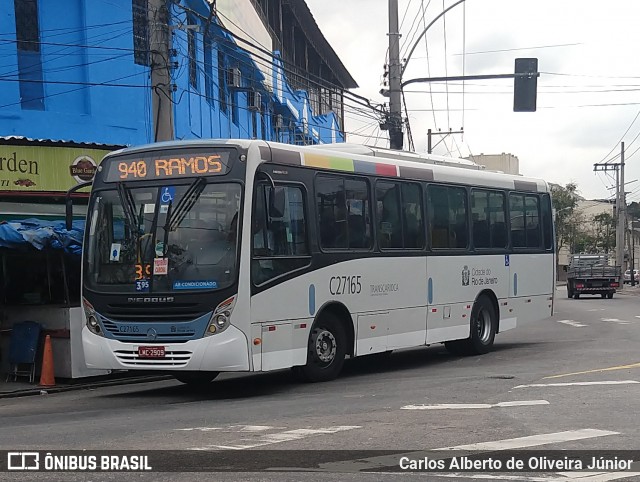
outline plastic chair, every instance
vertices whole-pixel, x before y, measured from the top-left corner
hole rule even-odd
[[[7,383],[13,376],[13,381],[17,381],[17,376],[25,376],[29,377],[29,381],[33,384],[35,376],[35,362],[39,344],[40,335],[42,328],[39,323],[32,321],[24,321],[15,324],[12,329],[10,341],[9,356],[9,371],[6,379]]]

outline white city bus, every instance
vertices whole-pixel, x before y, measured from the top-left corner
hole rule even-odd
[[[116,151],[102,161],[93,183],[84,244],[82,293],[86,320],[82,335],[86,361],[90,368],[169,372],[184,383],[208,383],[220,372],[260,372],[293,367],[309,381],[335,379],[347,358],[396,350],[444,342],[452,352],[481,354],[491,350],[495,335],[525,322],[544,319],[552,315],[554,287],[554,241],[551,202],[547,184],[541,180],[486,171],[470,161],[345,145],[303,147],[252,140],[205,140],[162,143]]]

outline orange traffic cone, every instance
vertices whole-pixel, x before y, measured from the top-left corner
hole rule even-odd
[[[39,385],[43,387],[51,387],[55,386],[54,369],[53,355],[50,335],[46,335],[43,354],[40,382]]]

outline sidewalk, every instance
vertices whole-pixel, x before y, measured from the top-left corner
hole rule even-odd
[[[171,379],[171,375],[146,375],[135,371],[135,375],[128,372],[120,372],[109,375],[76,379],[64,379],[56,380],[56,385],[52,387],[40,387],[37,379],[33,384],[28,382],[26,378],[20,377],[17,382],[10,381],[6,382],[6,375],[2,374],[0,381],[0,399],[5,398],[39,395],[43,395],[73,390],[97,388],[98,387],[149,382]]]

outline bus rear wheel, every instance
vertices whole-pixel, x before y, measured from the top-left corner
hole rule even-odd
[[[470,337],[464,340],[459,340],[445,343],[447,350],[456,355],[476,355],[488,353],[491,349],[493,345],[495,337],[497,325],[497,317],[494,305],[489,298],[485,296],[481,296],[474,304],[471,315]]]
[[[347,338],[343,327],[338,318],[332,314],[326,313],[314,323],[311,331],[308,344],[307,364],[296,369],[297,373],[305,380],[311,382],[320,382],[335,379],[339,374],[343,366],[346,353]]]
[[[200,386],[205,386],[212,382],[219,374],[219,372],[184,372],[180,373],[176,373],[172,374],[174,378],[183,383],[187,385],[195,387]]]

